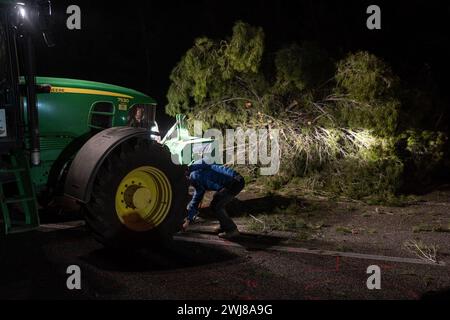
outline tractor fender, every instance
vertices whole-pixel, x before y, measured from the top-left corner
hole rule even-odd
[[[125,141],[136,137],[140,137],[150,139],[149,131],[143,128],[123,127],[112,127],[104,130],[95,135],[83,145],[76,155],[71,165],[66,179],[64,191],[65,195],[82,203],[89,202],[95,178],[103,162],[114,149]]]

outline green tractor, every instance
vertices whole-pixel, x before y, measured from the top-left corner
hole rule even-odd
[[[0,183],[1,233],[8,234],[36,229],[39,225],[39,209],[50,205],[55,198],[62,195],[77,201],[81,206],[87,226],[97,240],[108,246],[121,246],[125,245],[144,246],[170,240],[183,221],[188,197],[188,186],[184,173],[185,169],[183,165],[189,163],[194,155],[186,150],[198,142],[208,144],[209,140],[190,137],[181,115],[163,143],[155,119],[156,101],[144,94],[124,87],[89,81],[35,76],[32,35],[37,32],[42,33],[47,44],[51,44],[48,24],[51,14],[49,1],[31,1],[26,4],[0,0]]]

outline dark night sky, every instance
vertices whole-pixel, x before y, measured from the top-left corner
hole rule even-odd
[[[145,92],[158,100],[161,107],[165,105],[165,96],[169,83],[169,73],[186,50],[191,47],[195,38],[204,35],[214,38],[222,38],[230,34],[234,21],[241,20],[263,27],[266,33],[266,46],[269,52],[291,42],[314,41],[336,58],[341,58],[346,52],[362,49],[368,50],[382,57],[391,64],[396,72],[409,81],[419,81],[424,72],[430,73],[434,81],[441,84],[439,95],[448,94],[443,82],[450,70],[449,66],[450,54],[449,45],[450,3],[446,1],[348,1],[288,0],[284,1],[268,0],[236,0],[220,1],[216,0],[142,1],[121,1],[53,0],[55,23],[53,28],[56,47],[51,49],[38,48],[38,69],[40,75],[68,77],[99,81],[126,86]],[[79,5],[82,12],[82,31],[70,31],[65,28],[66,15],[65,10],[70,3]],[[382,30],[371,31],[366,28],[366,7],[371,4],[380,5],[382,12]],[[166,122],[161,109],[158,116],[159,121]]]

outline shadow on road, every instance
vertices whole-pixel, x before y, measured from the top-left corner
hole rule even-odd
[[[248,233],[243,232],[237,237],[226,241],[232,243],[238,244],[247,250],[263,250],[274,246],[279,245],[284,241],[286,241],[286,238],[271,235],[267,235]],[[225,241],[219,237],[213,231],[207,230],[198,230],[190,232],[178,234],[182,237],[195,239],[201,239],[207,243],[207,241],[212,240]]]
[[[168,248],[160,249],[133,249],[125,251],[120,251],[108,249],[103,247],[88,253],[80,257],[81,260],[99,269],[108,271],[131,272],[140,272],[165,271],[197,267],[221,263],[221,264],[238,259],[238,256],[220,248],[213,248],[209,246],[187,243],[177,243]]]
[[[443,300],[450,301],[450,289],[446,289],[448,290],[438,291],[434,291],[426,293],[423,296],[422,294],[421,300]]]
[[[164,250],[133,250],[115,251],[107,249],[90,237],[83,227],[47,232],[38,231],[21,234],[12,235],[2,240],[0,248],[0,299],[66,299],[93,298],[98,290],[85,290],[81,293],[71,292],[66,288],[66,281],[68,276],[66,272],[69,265],[78,265],[83,272],[87,287],[104,288],[109,293],[108,282],[112,288],[111,292],[120,290],[120,286],[113,283],[114,277],[110,272],[119,273],[141,272],[145,273],[164,272],[186,268],[204,267],[206,265],[234,263],[239,257],[223,249],[188,243],[177,244]],[[94,285],[99,281],[102,285]]]
[[[285,207],[295,202],[301,202],[299,199],[274,195],[257,198],[246,199],[244,194],[240,196],[240,199],[235,199],[229,203],[226,207],[228,214],[232,217],[237,217],[245,215],[250,214],[258,215],[263,213],[268,214],[275,212],[276,208]],[[214,217],[209,207],[209,201],[206,201],[203,208],[200,209],[201,215],[207,217]]]
[[[0,299],[63,299],[70,298],[71,294],[67,289],[66,284],[67,277],[66,272],[67,265],[62,256],[58,262],[58,257],[50,256],[47,250],[47,245],[52,242],[65,237],[64,234],[68,234],[67,230],[53,233],[31,232],[23,234],[11,235],[1,239],[2,243],[0,255],[0,291]],[[66,249],[70,251],[70,246]]]

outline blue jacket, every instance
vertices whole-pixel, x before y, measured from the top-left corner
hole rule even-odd
[[[200,204],[206,191],[218,191],[222,189],[232,182],[233,178],[239,174],[232,169],[222,165],[210,164],[205,163],[203,160],[198,160],[188,167],[190,172],[189,179],[195,190],[194,196],[188,206],[188,219],[192,222],[197,212]]]

